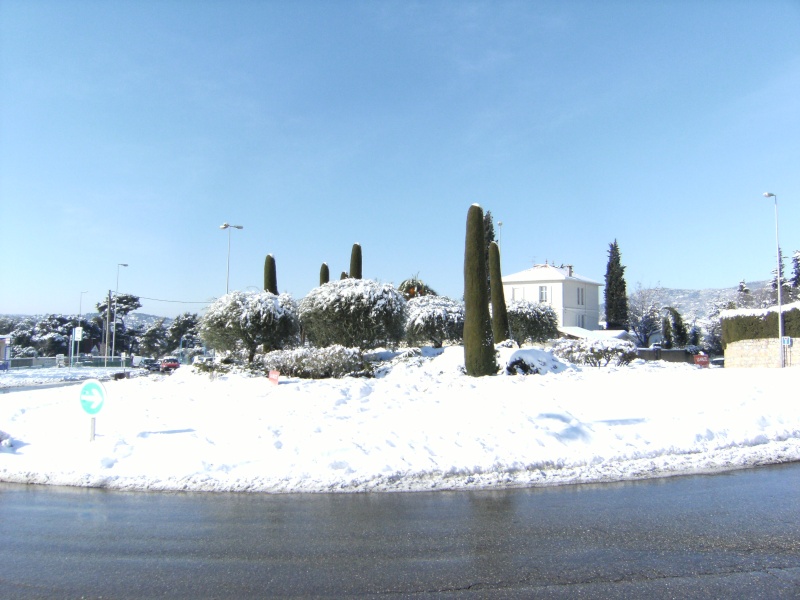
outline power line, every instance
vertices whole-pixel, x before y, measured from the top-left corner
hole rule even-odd
[[[171,303],[190,304],[210,304],[214,300],[202,301],[194,301],[172,300],[160,299],[152,298],[141,296],[136,296],[140,299],[154,301]]]

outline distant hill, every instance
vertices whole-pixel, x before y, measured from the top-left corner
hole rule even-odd
[[[738,286],[727,288],[712,288],[699,290],[667,288],[662,288],[664,298],[663,305],[676,308],[685,322],[690,324],[696,320],[700,322],[707,321],[715,307],[721,303],[725,304],[737,300]],[[745,282],[752,294],[756,297],[767,290],[772,283],[768,281]],[[628,287],[628,294],[634,293],[635,289]],[[604,313],[604,304],[600,304],[601,314]]]

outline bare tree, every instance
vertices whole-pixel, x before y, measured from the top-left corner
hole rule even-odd
[[[666,296],[666,291],[660,285],[653,288],[644,288],[637,282],[636,290],[628,298],[628,321],[629,331],[635,335],[638,345],[642,347],[648,347],[652,334],[660,333],[662,325],[661,313],[664,307]]]

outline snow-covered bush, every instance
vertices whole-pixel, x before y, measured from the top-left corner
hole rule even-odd
[[[525,300],[517,300],[509,303],[507,307],[508,320],[511,337],[519,344],[529,341],[534,343],[547,341],[558,337],[558,318],[553,308],[547,304],[533,302]]]
[[[302,348],[291,350],[275,351],[268,353],[264,356],[264,366],[266,371],[275,370],[280,371],[282,375],[313,379],[337,378],[355,374],[365,374],[365,362],[361,351],[356,348],[347,348],[337,345],[324,348]]]
[[[611,362],[615,366],[627,365],[637,358],[637,351],[634,343],[624,340],[568,340],[564,339],[557,342],[553,348],[553,354],[559,358],[575,364],[583,364],[600,367],[609,365]]]
[[[440,348],[444,341],[459,341],[463,338],[464,318],[464,305],[447,297],[431,295],[424,295],[410,298],[407,303],[405,329],[407,342],[412,345],[419,345],[429,342],[436,348]]]
[[[393,345],[402,339],[404,332],[406,302],[402,295],[390,285],[364,279],[349,278],[327,283],[312,290],[299,304],[299,317],[308,338],[314,345],[322,347],[337,344],[346,347],[371,348]]]
[[[543,350],[538,348],[515,349],[510,355],[502,353],[508,357],[504,359],[506,363],[505,372],[508,375],[529,375],[555,373],[563,372],[567,369],[567,365],[562,362],[550,351]]]
[[[266,351],[284,348],[297,342],[299,327],[296,304],[289,294],[275,295],[267,291],[251,292],[234,291],[223,296],[210,305],[200,322],[200,336],[209,348],[225,351],[235,351],[243,349],[247,352],[248,360],[251,363],[260,345]]]

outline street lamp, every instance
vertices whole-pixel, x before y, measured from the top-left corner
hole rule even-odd
[[[227,229],[229,234],[228,245],[227,263],[226,278],[226,295],[229,290],[229,278],[230,256],[231,234],[231,229],[243,229],[243,225],[231,225],[225,222],[219,228],[223,230]]]
[[[782,304],[781,258],[778,230],[778,207],[776,194],[767,192],[762,195],[766,198],[774,197],[775,215],[775,223],[777,263],[776,279],[777,289],[778,313],[778,339],[779,367],[784,368],[784,355],[782,343],[783,339]]]
[[[119,284],[119,273],[120,267],[128,267],[128,263],[117,263],[117,272],[116,287],[114,301],[114,318],[113,325],[112,348],[112,360],[115,355],[116,324],[116,318],[117,300]]]
[[[72,359],[71,366],[75,358],[75,354],[80,354],[79,350],[82,339],[82,298],[83,294],[88,293],[88,291],[81,291],[79,299],[79,316],[76,328],[73,329],[73,339],[75,348],[73,351],[71,346],[72,355]],[[77,332],[79,328],[81,331],[81,335],[78,337]]]

